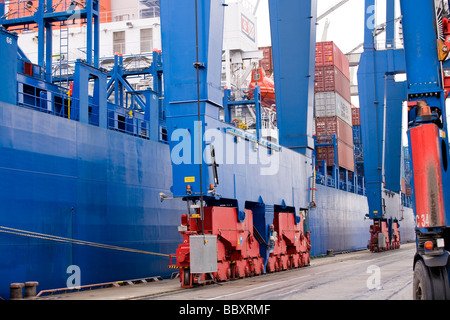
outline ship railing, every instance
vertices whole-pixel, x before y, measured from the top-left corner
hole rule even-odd
[[[22,81],[18,81],[18,106],[60,117],[76,121],[79,121],[79,100],[70,96],[68,90],[62,87],[54,86],[55,91],[46,90]],[[108,124],[108,129],[117,131],[145,139],[149,139],[150,135],[150,123],[141,111],[124,108],[110,103],[108,103],[108,114],[107,118]],[[99,111],[99,107],[94,101],[92,97],[89,97],[89,124],[98,126],[100,116]],[[167,132],[161,131],[160,136],[161,139],[167,139]]]
[[[19,106],[41,112],[73,120],[78,120],[78,107],[75,107],[79,104],[74,102],[77,100],[69,96],[66,88],[55,86],[55,91],[43,90],[43,89],[22,81],[18,81],[18,94],[17,98]]]
[[[327,180],[327,186],[329,187],[333,187],[334,189],[336,185],[335,183],[335,179],[334,179],[330,177],[328,177]]]
[[[396,49],[403,49],[404,45],[402,40],[400,39],[396,39],[393,43],[392,41],[388,43],[385,39],[380,39],[382,40],[378,40],[374,41],[374,46],[377,51],[382,51]]]
[[[327,187],[334,188],[345,191],[365,196],[366,194],[363,177],[358,177],[354,184],[353,180],[349,180],[346,182],[340,179],[335,179],[330,175],[324,175],[318,172],[316,174],[316,183]]]
[[[100,20],[102,23],[107,22],[114,22],[134,20],[143,19],[156,18],[160,18],[160,11],[159,7],[146,7],[140,6],[136,7],[124,9],[107,11],[100,11]]]
[[[167,126],[163,125],[160,125],[159,128],[159,141],[164,143],[166,144],[170,143],[168,141],[168,135]]]
[[[123,69],[128,72],[139,71],[147,69],[152,65],[153,61],[153,52],[144,52],[146,53],[123,55],[124,64],[123,65]],[[77,60],[83,56],[74,54],[74,59],[68,60],[62,64],[58,62],[53,62],[52,67],[52,75],[55,81],[59,79],[57,78],[61,75],[63,79],[73,76],[75,69],[75,65]],[[110,72],[114,67],[114,57],[113,56],[109,57],[104,57],[100,58],[100,68],[106,72]],[[77,48],[82,54],[86,54],[85,48]],[[135,78],[145,78],[145,76],[134,75]],[[33,65],[33,67],[41,67],[37,65]],[[42,69],[42,75],[44,74]],[[147,75],[146,79],[149,77]]]
[[[144,115],[141,111],[137,110],[124,108],[118,105],[108,103],[108,129],[121,132],[127,134],[146,139],[150,139],[150,121],[146,120]]]
[[[366,194],[365,184],[364,181],[364,177],[360,176],[357,177],[358,189],[358,194],[365,196]]]
[[[325,176],[317,172],[316,175],[316,184],[318,184],[330,187],[334,187],[334,179],[333,179],[329,176]]]
[[[230,100],[231,101],[242,101],[251,100],[253,99],[254,89],[248,88],[238,88],[240,89],[235,88],[231,88],[230,91],[231,91]]]
[[[412,208],[413,208],[413,202],[411,197],[403,193],[401,195],[402,205],[403,207]]]
[[[347,181],[347,182],[340,180],[339,183],[339,189],[345,191],[352,192],[350,193],[355,193],[355,186],[353,182],[351,181]]]
[[[150,52],[146,52],[138,54],[122,54],[123,62],[122,68],[127,71],[139,71],[144,69],[148,69],[153,63],[153,52],[148,51]],[[113,69],[115,65],[115,60],[114,56],[110,57],[105,57],[100,59],[101,67],[109,71]]]
[[[15,19],[25,17],[33,16],[38,9],[37,6],[38,6],[37,1],[33,2],[28,0],[18,0],[20,1],[14,0],[16,1],[1,1],[4,6],[4,12],[0,12],[0,19]]]
[[[158,6],[150,7],[144,5],[131,8],[125,8],[107,11],[101,9],[100,18],[101,23],[110,22],[114,22],[132,20],[141,19],[156,18],[160,18],[160,9]],[[5,12],[1,14],[0,18],[5,19],[14,19],[32,16],[38,11],[39,1],[25,0],[13,0],[11,1],[2,1],[2,4],[4,4]],[[69,0],[57,0],[52,3],[52,8],[45,7],[46,12],[51,9],[54,12],[61,12],[71,10],[81,9],[85,5]]]
[[[22,59],[17,59],[18,63],[17,65],[18,69],[17,72],[26,75],[31,76],[38,79],[44,80],[45,74],[45,69],[42,67],[38,65]]]
[[[1,1],[0,3],[4,5],[4,13],[0,11],[0,19],[15,19],[19,18],[28,17],[35,15],[39,9],[39,1],[33,0],[14,0],[10,1]],[[52,12],[57,12],[70,11],[84,8],[82,4],[72,0],[57,0],[52,3],[52,8],[44,4],[45,13],[50,11],[48,10],[52,10]]]
[[[356,192],[355,191],[355,187],[353,183],[347,182],[347,187],[346,185],[347,191],[348,191],[352,193]]]

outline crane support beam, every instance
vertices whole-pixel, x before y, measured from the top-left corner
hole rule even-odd
[[[314,148],[314,142],[312,137],[314,94],[315,54],[317,4],[315,0],[308,1],[276,0],[269,0],[272,41],[273,59],[275,72],[274,76],[276,92],[277,122],[280,132],[280,144],[306,155],[311,155]]]
[[[365,176],[367,187],[369,206],[369,218],[374,219],[391,218],[391,212],[397,212],[398,205],[395,201],[391,201],[391,195],[396,194],[395,198],[399,198],[400,188],[401,139],[402,107],[402,102],[406,94],[405,82],[396,82],[393,75],[405,72],[404,50],[390,46],[383,50],[377,51],[374,45],[375,15],[375,0],[366,0],[365,31],[365,50],[361,56],[358,74],[358,88],[360,99],[361,124],[363,141],[364,155]],[[387,18],[393,16],[394,12],[387,12]],[[393,216],[394,220],[402,217]],[[393,5],[387,7],[393,9]]]
[[[386,23],[382,28],[386,33],[386,42],[382,50],[376,50],[380,47],[376,40],[379,30],[376,23],[376,9],[375,0],[365,0],[365,20],[364,51],[361,55],[358,72],[358,90],[360,101],[360,106],[365,178],[369,209],[367,216],[375,222],[370,229],[371,237],[369,248],[375,252],[387,249],[397,249],[400,244],[400,236],[398,232],[399,223],[402,219],[402,214],[398,209],[401,205],[401,167],[403,102],[406,96],[406,82],[397,82],[394,75],[406,72],[404,50],[396,48],[395,41],[395,0],[387,0]]]

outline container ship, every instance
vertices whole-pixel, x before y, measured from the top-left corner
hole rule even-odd
[[[31,19],[38,8],[38,2],[10,1],[0,5],[1,23],[5,25],[17,18],[31,18],[19,32],[19,36],[4,29],[0,31],[2,71],[0,98],[0,296],[8,300],[10,284],[38,281],[38,290],[44,290],[158,276],[166,278],[172,275],[169,255],[174,253],[182,240],[179,230],[180,218],[186,211],[186,203],[179,201],[161,201],[161,195],[172,195],[173,174],[162,87],[163,58],[158,50],[159,34],[159,1],[139,1],[139,10],[133,13],[123,11],[124,2],[100,2],[100,37],[112,39],[112,45],[100,45],[105,47],[98,68],[91,68],[89,61],[75,60],[77,54],[96,51],[87,41],[86,47],[68,48],[85,26],[72,26],[55,22],[52,54],[37,54],[37,24]],[[351,117],[357,110],[351,108],[347,59],[333,43],[319,43],[316,64],[315,155],[312,159],[298,158],[294,151],[283,150],[281,174],[289,176],[286,171],[294,165],[311,174],[300,186],[308,196],[309,211],[304,225],[310,233],[311,256],[323,255],[330,251],[343,252],[368,248],[370,221],[364,217],[368,211],[368,202],[364,187],[363,159],[358,158],[355,166],[355,150],[359,123]],[[264,50],[253,50],[256,43],[254,14],[243,0],[230,4],[226,19],[224,55],[222,86],[230,89],[232,101],[248,98],[245,89],[263,69],[270,80],[271,72]],[[399,202],[401,242],[414,241],[414,217],[410,201],[405,192]],[[263,122],[268,132],[265,138],[277,149],[276,110],[271,93],[263,106]],[[231,115],[238,133],[251,136],[255,132],[254,116],[251,108],[242,108]],[[78,6],[80,16],[65,15],[66,21],[85,17],[82,4],[61,1],[54,10],[67,13],[69,5]],[[132,32],[142,36],[139,44],[127,43],[124,36]],[[125,52],[125,44],[138,46],[145,54],[133,54]],[[293,187],[283,197],[293,203],[296,196]],[[324,46],[331,47],[331,54],[321,52]],[[240,179],[234,188],[246,188]],[[243,48],[249,41],[254,47]],[[267,91],[272,90],[268,80]],[[287,187],[280,184],[280,191]]]

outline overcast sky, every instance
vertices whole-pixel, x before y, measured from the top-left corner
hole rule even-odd
[[[351,0],[342,6],[327,17],[330,23],[328,31],[327,41],[334,41],[344,53],[350,51],[359,44],[363,42],[364,26],[364,0]],[[270,35],[270,26],[269,19],[268,0],[261,0],[257,13],[258,23],[258,46],[267,46],[271,44]],[[318,0],[318,16],[342,0]],[[319,22],[317,29],[317,40],[321,42],[326,19],[324,19]],[[248,0],[256,5],[257,0]]]

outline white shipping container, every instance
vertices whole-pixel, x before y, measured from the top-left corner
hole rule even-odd
[[[336,92],[316,92],[315,95],[315,117],[332,117],[336,116],[338,117],[351,126],[352,126],[352,118],[351,103],[347,101],[340,95]]]

